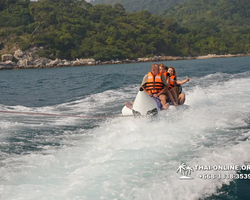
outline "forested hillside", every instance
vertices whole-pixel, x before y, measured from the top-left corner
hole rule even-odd
[[[172,37],[176,37],[175,33],[179,28],[175,21],[161,18],[153,15],[146,11],[142,11],[137,13],[126,13],[123,7],[119,3],[113,7],[109,5],[97,5],[93,6],[85,1],[65,0],[41,0],[38,2],[31,2],[24,0],[14,0],[10,1],[6,0],[6,4],[1,7],[0,20],[0,30],[1,48],[3,49],[12,45],[17,45],[24,50],[30,47],[37,46],[41,46],[45,48],[40,54],[40,56],[55,58],[65,58],[69,59],[82,58],[93,58],[103,60],[132,58],[141,57],[164,54],[181,54],[175,47],[175,43]]]
[[[183,4],[179,5],[172,6],[172,9],[167,8],[164,13],[165,17],[172,17],[176,19],[183,25],[196,27],[203,23],[212,24],[215,26],[222,27],[232,26],[230,27],[246,28],[249,26],[250,18],[250,0],[186,0]]]
[[[200,16],[204,16],[203,22],[197,17],[193,21],[198,24],[192,25],[192,18],[188,22],[189,11],[192,7],[187,4],[182,4],[190,7],[186,10],[184,6],[176,6],[175,13],[165,13],[167,17],[162,17],[152,14],[147,11],[141,11],[134,13],[128,13],[121,4],[115,4],[114,6],[101,4],[93,5],[81,0],[41,0],[38,2],[31,2],[28,0],[2,0],[0,6],[0,54],[14,52],[11,50],[19,48],[25,50],[31,47],[43,47],[39,54],[41,56],[53,59],[58,58],[62,59],[91,58],[98,60],[123,59],[130,59],[157,55],[180,56],[193,56],[211,54],[227,54],[250,53],[250,38],[249,27],[245,24],[243,19],[248,20],[248,10],[241,14],[235,14],[235,17],[230,21],[235,23],[238,15],[238,22],[243,25],[230,24],[229,13],[228,17],[220,18],[214,24],[212,17],[209,21],[204,9]],[[250,4],[242,0],[241,7],[237,4],[238,9]],[[191,3],[200,2],[204,4],[205,0],[189,0]],[[211,0],[217,8],[219,4]],[[172,18],[175,14],[179,22]],[[227,1],[218,0],[218,2],[225,2]],[[237,0],[227,0],[229,2]]]
[[[163,12],[163,10],[170,8],[170,7],[179,3],[181,4],[184,0],[91,0],[90,3],[94,5],[97,4],[103,4],[114,5],[117,3],[119,3],[123,5],[127,12],[137,12],[141,10],[146,10],[150,12],[151,13],[159,15]]]
[[[183,4],[174,6],[165,10],[163,16],[167,18],[171,17],[175,19],[181,26],[187,27],[192,35],[196,35],[196,44],[204,46],[200,52],[202,54],[208,50],[209,48],[211,52],[218,53],[234,53],[249,52],[250,48],[250,0],[186,0]]]

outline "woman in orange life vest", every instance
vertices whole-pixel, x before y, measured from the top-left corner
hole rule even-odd
[[[172,66],[168,68],[168,72],[170,75],[170,85],[169,89],[171,92],[175,100],[177,99],[178,100],[179,98],[179,103],[182,104],[184,103],[185,99],[185,95],[184,93],[180,93],[179,95],[179,89],[178,84],[179,86],[189,81],[189,77],[186,78],[188,79],[181,81],[177,81],[177,74],[174,67],[173,68]]]
[[[169,87],[170,85],[170,75],[167,71],[168,68],[162,63],[159,64],[160,73],[164,75],[166,79],[166,81]],[[178,98],[174,98],[176,97],[169,91],[171,90],[167,90],[166,94],[167,94],[168,99],[176,106],[178,105]]]
[[[177,86],[176,88],[176,73],[174,67],[173,68],[172,66],[168,68],[168,72],[170,76],[170,79],[169,90],[173,96],[175,101],[178,102],[178,94],[176,90]]]
[[[162,63],[159,64],[159,69],[161,74],[165,74],[164,75],[166,78],[170,76],[171,75],[167,72],[168,68],[167,66],[166,66]],[[168,80],[169,80],[169,79],[168,78]]]

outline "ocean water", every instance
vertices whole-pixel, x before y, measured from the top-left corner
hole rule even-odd
[[[161,112],[156,118],[150,119],[146,118],[120,117],[122,108],[125,102],[135,98],[143,76],[149,71],[150,63],[94,66],[28,70],[0,71],[0,200],[107,200],[111,199],[124,200],[153,200],[168,199],[172,200],[223,199],[250,199],[250,181],[249,170],[234,171],[218,170],[203,171],[195,170],[190,174],[191,180],[181,180],[177,169],[180,164],[185,163],[194,169],[195,166],[250,166],[250,57],[195,60],[169,61],[164,63],[168,66],[174,66],[178,73],[179,81],[190,76],[190,81],[183,86],[183,90],[186,95],[186,103],[191,109],[168,110]],[[227,177],[238,173],[245,175],[248,179],[232,179]],[[22,114],[22,112],[55,114],[55,116]],[[70,115],[85,116],[85,118],[64,117],[59,115]],[[204,179],[204,175],[217,176],[213,178]],[[10,111],[20,113],[6,113]]]

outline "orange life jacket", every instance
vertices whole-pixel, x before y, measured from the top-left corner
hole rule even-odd
[[[167,76],[170,76],[168,72],[164,72],[163,74],[167,79]]]
[[[165,86],[163,82],[162,81],[160,72],[159,74],[155,76],[150,72],[148,72],[148,77],[147,82],[145,86],[145,88],[148,93],[155,94],[159,93]]]
[[[176,79],[177,78],[173,75],[174,76],[170,76],[170,84],[169,89],[171,89],[175,86],[174,83]]]

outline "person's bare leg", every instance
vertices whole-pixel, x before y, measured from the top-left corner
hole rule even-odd
[[[176,92],[175,87],[170,90],[170,91],[176,103],[177,101],[178,103],[178,97]]]
[[[167,95],[170,100],[171,101],[172,101],[175,106],[178,106],[177,101],[176,103],[173,97],[173,96],[169,90],[167,90],[166,93]]]
[[[180,87],[176,86],[174,88],[176,92],[177,96],[177,99],[179,99],[179,88]]]
[[[163,106],[162,106],[161,110],[165,110],[169,108],[170,104],[168,103],[167,103]]]
[[[186,94],[183,93],[179,94],[179,101],[180,105],[183,105],[185,101],[185,95]]]
[[[132,109],[134,107],[132,105],[127,102],[126,101],[125,105],[127,108]]]
[[[163,107],[166,103],[166,96],[163,94],[162,93],[159,97],[159,99]]]
[[[163,94],[159,96],[159,100],[161,101],[162,106],[161,110],[165,110],[169,108],[170,104],[169,106],[169,103],[166,103],[166,95]]]

